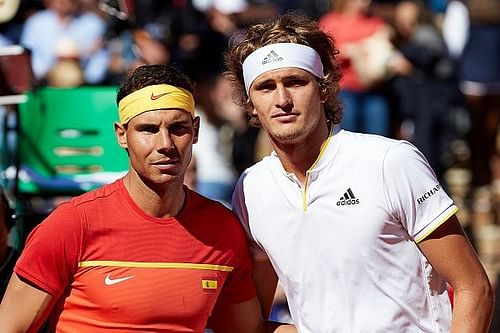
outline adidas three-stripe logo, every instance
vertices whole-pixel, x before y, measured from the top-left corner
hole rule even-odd
[[[336,205],[338,206],[351,205],[355,205],[360,203],[359,198],[356,198],[354,194],[351,189],[352,188],[348,188],[347,190],[341,198],[337,201]]]
[[[262,64],[262,65],[266,65],[265,64],[283,60],[283,57],[280,56],[273,50],[263,59]]]

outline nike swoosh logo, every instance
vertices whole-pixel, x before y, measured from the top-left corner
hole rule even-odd
[[[150,98],[152,100],[156,100],[164,96],[169,94],[171,92],[167,92],[156,95],[155,96],[153,92],[152,91]]]
[[[106,286],[107,285],[113,285],[133,278],[136,276],[130,276],[119,278],[113,279],[109,276],[111,275],[109,273],[105,278],[104,282]]]

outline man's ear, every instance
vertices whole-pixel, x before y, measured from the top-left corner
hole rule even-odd
[[[252,106],[250,110],[250,115],[253,117],[258,117],[258,115],[255,107]]]
[[[257,117],[257,113],[255,108],[249,96],[247,96],[247,98],[245,102],[245,108],[250,111],[248,111],[250,116],[253,117]]]
[[[128,147],[126,135],[126,129],[124,124],[117,122],[114,123],[114,127],[116,138],[118,143],[122,148],[127,149]]]
[[[193,144],[197,143],[198,141],[199,135],[200,119],[198,116],[193,119],[193,129],[194,133],[193,138]]]

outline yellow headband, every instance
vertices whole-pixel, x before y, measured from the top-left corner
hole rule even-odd
[[[118,104],[120,121],[123,125],[127,123],[134,117],[148,111],[162,109],[181,109],[190,113],[193,118],[195,115],[195,104],[193,96],[188,90],[182,88],[164,84],[158,84],[145,87],[134,92],[124,97]]]

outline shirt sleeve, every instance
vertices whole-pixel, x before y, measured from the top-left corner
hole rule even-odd
[[[15,267],[14,271],[21,277],[51,295],[56,297],[60,295],[71,282],[74,273],[77,269],[79,250],[82,240],[82,225],[78,220],[78,215],[75,208],[69,203],[64,203],[54,210],[44,221],[34,228],[28,237],[25,247]]]
[[[457,208],[438,181],[432,169],[422,153],[416,147],[405,141],[401,142],[391,147],[386,153],[383,164],[383,179],[385,199],[390,210],[407,231],[410,236],[417,242],[421,241],[456,213]]]
[[[260,261],[269,260],[267,254],[260,245],[256,242],[251,233],[249,222],[248,213],[245,202],[245,198],[243,186],[244,174],[238,181],[236,185],[233,193],[232,202],[232,207],[233,211],[237,217],[246,233],[249,244],[249,248],[252,259],[256,261]]]

